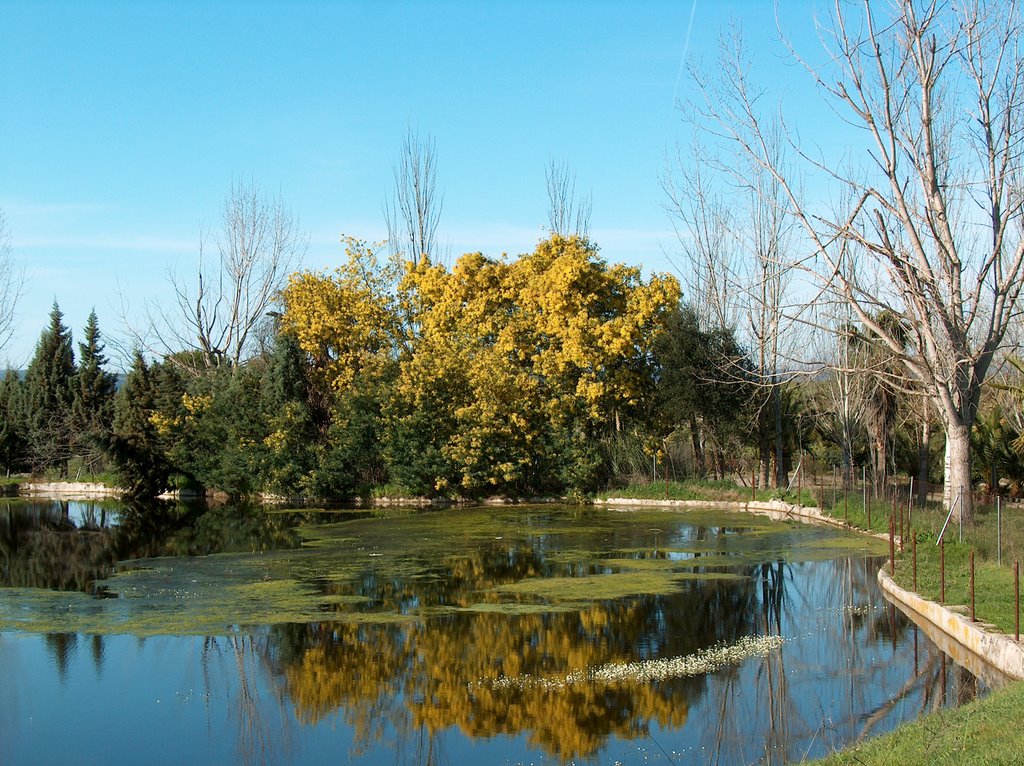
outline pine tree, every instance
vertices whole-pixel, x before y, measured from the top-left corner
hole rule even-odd
[[[116,389],[116,379],[114,375],[104,370],[107,360],[103,353],[105,347],[102,342],[96,314],[94,309],[89,315],[84,332],[84,342],[79,344],[79,365],[75,381],[72,411],[75,434],[75,453],[85,458],[88,463],[93,464],[101,457],[103,447],[108,443],[112,426],[114,397]]]
[[[59,467],[62,476],[66,476],[73,438],[72,408],[76,370],[70,330],[63,323],[63,315],[55,300],[50,315],[50,324],[42,334],[26,373],[24,404],[26,436],[33,470],[41,470],[55,466]]]

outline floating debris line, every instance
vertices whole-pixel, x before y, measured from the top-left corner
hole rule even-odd
[[[554,690],[584,683],[615,683],[660,681],[714,672],[726,666],[738,664],[749,658],[757,656],[763,657],[784,645],[785,639],[778,636],[745,636],[732,645],[717,645],[690,655],[664,659],[639,661],[630,663],[611,663],[584,670],[579,670],[560,677],[537,677],[527,674],[512,677],[502,676],[495,679],[484,679],[470,684],[470,687],[490,686],[495,689],[537,689]]]

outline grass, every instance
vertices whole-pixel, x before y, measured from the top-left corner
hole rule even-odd
[[[1020,736],[1024,721],[1024,683],[1016,683],[955,709],[943,709],[900,727],[892,732],[845,749],[815,763],[821,766],[838,766],[842,764],[857,764],[861,766],[937,766],[948,764],[959,766],[1006,765],[1024,763],[1024,739]]]
[[[75,470],[72,466],[63,477],[58,469],[49,470],[40,475],[29,478],[24,476],[14,479],[14,483],[23,483],[30,480],[50,482],[56,482],[95,483],[113,487],[119,486],[116,474],[110,471],[93,472],[86,470]]]

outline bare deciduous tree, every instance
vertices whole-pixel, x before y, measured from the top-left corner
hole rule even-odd
[[[696,142],[689,158],[677,153],[676,164],[663,184],[670,200],[669,209],[688,268],[681,270],[689,297],[707,327],[734,330],[747,348],[752,369],[719,371],[728,378],[738,373],[748,379],[752,372],[758,393],[755,428],[758,441],[758,460],[761,486],[786,487],[781,388],[790,382],[796,369],[791,362],[798,332],[787,312],[791,284],[793,225],[782,185],[758,163],[734,162],[735,158],[720,158]],[[778,128],[768,137],[775,162],[782,165],[783,139]]]
[[[209,259],[206,243],[202,240],[194,283],[170,274],[175,306],[173,313],[158,310],[150,312],[150,330],[161,352],[187,366],[215,367],[227,365],[236,368],[246,358],[258,327],[306,251],[308,238],[300,229],[298,220],[279,198],[268,198],[254,182],[233,184],[222,208],[221,230],[215,239],[216,255]]]
[[[705,149],[696,141],[688,153],[677,151],[674,164],[662,180],[662,187],[669,201],[667,207],[684,260],[677,267],[684,286],[684,294],[696,313],[704,329],[736,329],[739,321],[737,303],[734,293],[737,243],[733,232],[735,228],[734,212],[726,197],[713,181],[714,168],[709,166]]]
[[[443,193],[439,194],[436,187],[437,163],[435,140],[430,136],[421,140],[418,133],[410,127],[403,141],[399,161],[393,166],[394,188],[392,198],[384,202],[384,215],[388,233],[388,243],[393,257],[417,261],[424,257],[434,262],[445,260],[444,255],[437,251],[436,233],[443,206]]]
[[[576,177],[566,162],[558,163],[551,159],[545,171],[546,187],[549,201],[548,222],[551,233],[564,237],[577,236],[586,239],[589,235],[592,210],[592,200],[589,194],[577,201],[575,193]]]
[[[14,321],[16,305],[21,294],[22,282],[22,277],[15,265],[13,260],[11,235],[7,223],[6,213],[0,208],[0,350],[9,342],[14,330]]]
[[[821,285],[832,285],[870,335],[899,361],[909,379],[922,388],[942,418],[946,434],[945,502],[951,508],[962,491],[959,515],[972,518],[970,437],[984,380],[1012,322],[1018,319],[1020,290],[1024,282],[1024,196],[1021,192],[1024,79],[1024,57],[1017,43],[1022,24],[1017,2],[952,2],[899,0],[883,8],[863,0],[857,3],[836,2],[827,31],[828,64],[806,68],[831,107],[859,129],[865,143],[852,150],[852,167],[801,151],[805,166],[853,201],[846,216],[829,216],[797,194],[791,171],[774,160],[763,124],[760,92],[753,87],[743,55],[726,55],[720,83],[703,80],[703,113],[735,149],[773,175],[785,191],[790,210],[808,238],[810,257],[802,263]],[[877,320],[888,311],[907,329],[906,342]],[[865,262],[859,270],[849,268],[854,251]],[[794,146],[800,148],[795,130],[789,131]]]

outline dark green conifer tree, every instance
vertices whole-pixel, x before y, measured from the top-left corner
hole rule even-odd
[[[123,385],[114,398],[114,412],[110,451],[116,467],[120,484],[132,497],[153,497],[166,488],[170,471],[153,418],[155,410],[156,391],[149,367],[141,353],[136,350],[131,369]]]
[[[98,463],[109,440],[113,419],[113,407],[116,388],[116,377],[104,369],[107,360],[103,353],[105,347],[102,342],[96,314],[94,309],[89,315],[84,332],[84,342],[79,343],[79,360],[77,376],[75,380],[72,410],[75,438],[74,451],[92,467]]]
[[[50,315],[50,324],[42,334],[27,370],[24,385],[23,409],[25,431],[32,470],[39,471],[54,467],[59,468],[61,476],[66,476],[68,462],[72,454],[73,432],[72,408],[76,370],[70,330],[63,324],[63,316],[55,300]]]
[[[26,446],[23,429],[21,400],[22,394],[22,383],[17,370],[8,370],[0,382],[0,468],[8,475],[25,467],[25,458]]]

